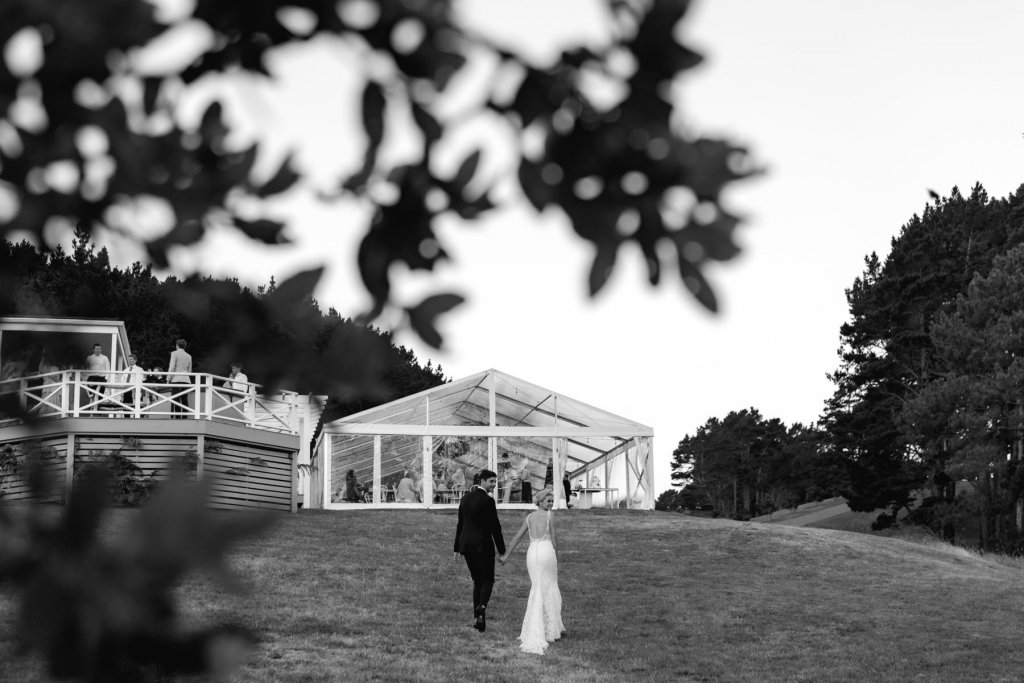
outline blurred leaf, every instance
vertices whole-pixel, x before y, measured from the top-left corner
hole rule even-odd
[[[393,172],[392,178],[400,179],[399,196],[395,202],[377,208],[371,223],[371,227],[360,244],[357,260],[363,282],[374,298],[373,310],[359,318],[367,323],[382,311],[390,291],[389,270],[393,263],[400,262],[415,270],[432,270],[437,261],[448,258],[431,225],[436,213],[427,206],[425,197],[436,184],[423,160],[421,164],[402,167]]]
[[[158,264],[167,265],[167,258],[166,253],[169,248],[176,245],[190,245],[198,242],[204,237],[204,229],[202,223],[197,220],[189,220],[181,221],[168,233],[162,237],[151,241],[146,245],[149,256]]]
[[[198,569],[211,570],[228,585],[235,583],[224,560],[226,552],[243,538],[267,529],[270,513],[228,515],[208,509],[208,485],[189,485],[178,479],[169,479],[128,528],[113,536],[98,533],[104,514],[109,478],[100,468],[89,468],[78,478],[68,504],[56,521],[41,505],[26,507],[19,519],[8,521],[0,542],[0,564],[8,589],[13,581],[21,587],[17,635],[22,645],[43,655],[52,676],[96,680],[142,680],[146,667],[158,666],[166,673],[198,673],[211,671],[219,665],[216,651],[226,639],[239,649],[255,642],[248,630],[226,623],[193,633],[183,629],[176,618],[175,592],[185,574]]]
[[[362,97],[362,115],[363,127],[367,134],[367,145],[362,168],[344,183],[344,189],[357,192],[363,189],[371,175],[376,164],[378,148],[383,137],[384,125],[384,113],[386,101],[381,86],[373,81],[368,81],[364,89]]]
[[[200,132],[204,141],[215,148],[222,146],[223,143],[229,132],[229,130],[223,120],[222,106],[219,101],[214,101],[206,109],[201,120],[200,127]]]
[[[666,229],[660,211],[659,202],[653,197],[647,201],[643,201],[640,209],[641,225],[634,238],[640,246],[646,262],[648,273],[648,281],[654,287],[659,283],[661,269],[660,258],[657,252],[657,242],[665,237]]]
[[[288,243],[287,239],[283,237],[281,233],[284,227],[283,223],[267,219],[261,219],[254,221],[248,221],[235,216],[233,220],[236,227],[240,230],[247,236],[251,238],[267,244],[277,244]]]
[[[464,302],[465,298],[457,294],[447,293],[428,297],[415,307],[406,309],[412,328],[426,343],[435,348],[441,348],[443,340],[436,328],[436,318]]]
[[[669,80],[681,71],[692,68],[702,62],[702,57],[697,53],[679,44],[675,39],[676,26],[689,8],[690,0],[656,0],[641,21],[640,26],[630,45],[637,59],[639,67],[637,74],[642,78],[657,80]]]
[[[372,296],[373,304],[370,310],[360,315],[357,319],[361,324],[367,324],[378,317],[383,310],[390,293],[390,282],[388,276],[388,268],[390,264],[390,260],[386,252],[375,247],[371,235],[367,235],[362,242],[358,251],[357,260],[362,281],[364,285]]]
[[[466,200],[458,195],[451,198],[450,208],[454,211],[462,218],[466,220],[472,220],[478,217],[482,213],[496,207],[489,197],[486,193],[473,200]]]
[[[414,102],[412,105],[412,112],[415,122],[424,135],[425,141],[428,146],[439,140],[443,134],[443,128],[433,116],[427,112],[425,108],[419,104]]]
[[[143,107],[147,115],[151,115],[155,112],[160,89],[163,83],[163,79],[150,77],[143,79]]]
[[[695,242],[701,245],[708,258],[722,261],[730,259],[737,255],[740,250],[733,240],[733,234],[739,223],[739,219],[722,211],[718,211],[716,218],[708,224],[699,224],[692,220],[681,230],[673,234],[673,238],[682,249],[688,242]]]
[[[226,552],[241,540],[263,532],[269,528],[273,519],[272,513],[266,511],[225,514],[207,508],[210,488],[209,482],[198,484],[176,481],[158,490],[149,503],[143,507],[139,520],[126,535],[127,547],[153,571],[158,573],[160,580],[169,584],[176,581],[187,571],[194,569],[213,569],[222,579],[228,575],[228,569],[224,562]]]
[[[367,134],[369,142],[371,148],[376,149],[383,137],[384,123],[384,111],[386,102],[383,89],[377,82],[368,81],[362,95],[362,117],[364,128]]]
[[[593,61],[599,61],[598,56],[591,50],[585,47],[576,47],[575,49],[563,51],[560,62],[577,68],[583,66],[586,62]]]
[[[745,149],[717,139],[699,139],[692,144],[689,156],[690,160],[689,183],[699,200],[717,201],[724,186],[730,182],[759,173],[759,169],[746,170],[738,167],[737,160],[747,156]]]
[[[518,175],[521,186],[526,197],[537,211],[541,211],[549,204],[554,202],[552,187],[544,181],[541,174],[539,165],[524,158],[520,162]]]
[[[256,189],[256,196],[263,198],[286,191],[294,185],[301,176],[292,169],[292,157],[290,154],[282,163],[275,175],[263,185]]]
[[[708,310],[712,312],[717,312],[717,300],[710,286],[699,269],[681,256],[680,255],[679,264],[680,274],[686,287],[703,306]]]
[[[554,104],[555,110],[565,95],[559,88],[555,88],[553,79],[543,72],[530,68],[520,86],[511,106],[512,110],[519,114],[521,121],[521,125],[525,128],[539,118],[552,113]]]
[[[613,270],[616,259],[618,244],[603,242],[597,244],[597,252],[591,267],[588,280],[589,288],[589,293],[591,297],[595,296],[605,285]]]
[[[306,271],[300,272],[279,284],[270,299],[274,310],[282,313],[295,312],[303,302],[313,297],[315,289],[323,274],[324,268],[320,267]]]
[[[65,549],[73,553],[83,552],[94,540],[106,504],[109,479],[107,473],[102,470],[90,470],[77,483],[65,509],[58,537],[63,544]]]
[[[453,179],[452,184],[458,191],[462,192],[471,180],[478,166],[481,156],[481,151],[477,149],[466,157],[460,166]]]

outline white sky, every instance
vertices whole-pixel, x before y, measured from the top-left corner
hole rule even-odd
[[[1006,196],[1024,180],[1024,40],[1024,4],[1016,0],[877,0],[854,3],[847,0],[705,0],[696,2],[683,28],[687,43],[705,54],[706,62],[686,77],[680,90],[687,122],[702,135],[724,135],[751,148],[768,175],[736,184],[727,205],[747,219],[738,232],[742,256],[706,271],[719,297],[721,314],[710,316],[688,295],[671,269],[658,289],[648,288],[638,252],[623,250],[616,273],[596,301],[586,299],[586,280],[592,252],[557,215],[521,207],[469,226],[447,220],[439,229],[454,262],[429,276],[399,277],[399,296],[416,297],[450,288],[467,293],[469,301],[443,320],[447,351],[438,353],[404,332],[397,339],[457,378],[492,367],[654,427],[656,493],[669,487],[670,456],[678,441],[709,418],[752,406],[787,423],[815,421],[832,389],[825,375],[837,368],[838,327],[848,318],[844,294],[873,250],[884,256],[902,224],[925,207],[928,187],[946,195],[954,184],[965,192],[979,180],[994,197]],[[286,144],[298,145],[298,162],[321,188],[357,167],[363,144],[351,102],[358,101],[358,86],[346,71],[361,60],[337,41],[274,64],[285,82],[279,89],[245,96],[243,131],[266,139],[264,165],[269,169]],[[357,314],[368,305],[354,266],[354,248],[365,229],[360,208],[326,208],[297,196],[279,208],[291,221],[292,247],[255,248],[224,232],[209,239],[199,253],[177,255],[176,266],[257,284],[321,263],[330,267],[317,298],[345,314]],[[601,0],[462,0],[472,21],[541,59],[560,51],[566,41],[602,41]],[[490,154],[481,168],[483,178],[499,174],[505,159]],[[469,126],[459,149],[487,135],[486,127]],[[401,141],[393,141],[389,154],[402,155]]]

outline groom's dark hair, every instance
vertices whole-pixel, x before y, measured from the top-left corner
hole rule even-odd
[[[497,474],[487,469],[482,469],[479,475],[481,481],[491,478],[496,478]]]

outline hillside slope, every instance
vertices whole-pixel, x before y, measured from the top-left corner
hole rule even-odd
[[[977,556],[956,548],[839,531],[710,519],[655,512],[591,510],[558,513],[559,571],[568,635],[541,657],[519,654],[516,641],[529,588],[523,547],[499,571],[485,635],[469,628],[469,577],[464,563],[451,555],[455,513],[415,511],[306,512],[283,516],[270,536],[239,548],[234,563],[252,581],[257,598],[223,596],[215,585],[200,577],[189,582],[180,592],[190,615],[204,623],[217,616],[236,619],[262,633],[263,641],[236,680],[273,681],[333,680],[640,681],[790,681],[1017,680],[1023,669],[1024,565]],[[10,662],[12,620],[9,600],[0,597],[0,661]],[[6,674],[31,681],[39,669],[17,659]],[[109,526],[112,539],[135,512],[117,510]],[[501,513],[507,541],[525,513]]]

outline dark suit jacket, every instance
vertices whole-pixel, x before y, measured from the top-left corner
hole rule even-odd
[[[505,546],[494,500],[482,488],[474,487],[462,497],[459,508],[457,527],[454,546],[455,553],[481,553],[494,555],[496,545],[499,554],[504,554]]]

